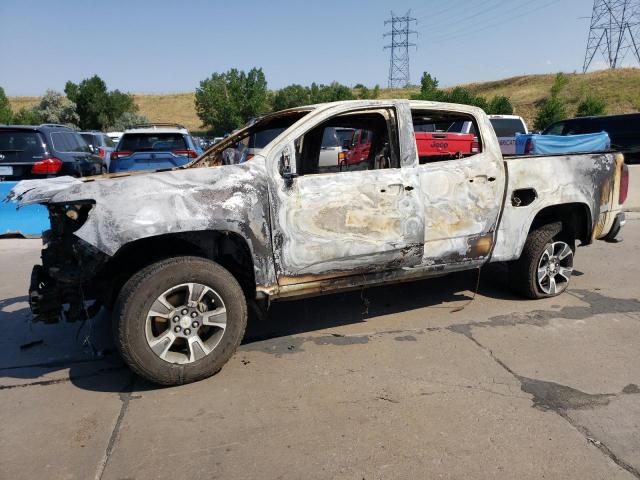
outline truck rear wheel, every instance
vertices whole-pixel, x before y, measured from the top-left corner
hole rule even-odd
[[[116,343],[123,358],[133,371],[152,382],[163,385],[177,385],[201,380],[217,373],[234,353],[243,337],[247,321],[247,306],[244,294],[239,284],[227,270],[214,262],[202,258],[185,256],[162,260],[139,271],[126,283],[119,294],[114,311],[114,323]]]
[[[573,261],[575,246],[574,241],[562,238],[561,223],[553,223],[541,227],[529,233],[521,257],[510,266],[510,276],[516,290],[528,298],[536,299],[556,296],[562,293],[567,287],[570,281],[573,269]]]

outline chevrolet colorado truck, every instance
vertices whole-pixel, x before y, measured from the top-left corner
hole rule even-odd
[[[527,298],[555,297],[567,288],[573,269],[576,244],[587,245],[598,239],[614,239],[625,220],[621,208],[629,184],[622,154],[611,153],[503,158],[492,124],[482,110],[470,106],[406,100],[362,100],[301,107],[270,114],[220,142],[187,165],[162,171],[117,174],[80,179],[68,177],[22,181],[8,195],[22,204],[43,203],[49,210],[51,229],[43,234],[42,265],[34,266],[29,297],[35,321],[86,320],[102,306],[112,310],[116,342],[125,361],[137,373],[158,384],[173,385],[199,380],[217,373],[236,350],[244,334],[248,308],[277,299],[306,296],[436,276],[467,269],[477,269],[490,262],[507,262],[512,284]],[[427,117],[439,124],[470,120],[478,133],[478,151],[419,163],[413,124]],[[324,130],[333,128],[367,130],[372,140],[367,160],[337,170],[319,164]],[[247,163],[221,166],[224,151],[259,131],[283,127],[283,131]]]

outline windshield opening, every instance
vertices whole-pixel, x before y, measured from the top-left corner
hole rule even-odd
[[[216,166],[243,163],[252,159],[254,155],[258,154],[282,133],[299,120],[308,114],[312,110],[299,110],[287,111],[269,115],[254,121],[244,128],[229,135],[225,138],[212,146],[201,156],[193,162],[184,167]]]

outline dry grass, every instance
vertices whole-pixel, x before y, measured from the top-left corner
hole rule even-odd
[[[8,97],[11,108],[13,112],[15,112],[24,107],[30,107],[34,105],[39,102],[39,97],[33,96],[17,96],[15,97]]]
[[[589,93],[597,95],[605,99],[609,114],[634,112],[640,110],[640,69],[634,68],[605,70],[582,74],[566,74],[570,82],[560,96],[566,101],[569,115],[573,115],[579,102]],[[556,74],[521,76],[495,81],[468,84],[464,86],[470,89],[473,93],[490,98],[496,95],[504,95],[510,98],[517,114],[522,116],[526,119],[528,124],[532,124],[537,106],[548,95]]]
[[[177,94],[156,95],[138,94],[134,94],[134,99],[139,108],[139,114],[146,116],[149,120],[157,122],[173,122],[181,124],[193,131],[197,131],[202,130],[200,120],[197,116],[194,103],[194,93],[179,93]],[[9,97],[11,107],[14,112],[23,107],[28,107],[34,105],[38,102],[39,97]]]
[[[607,113],[625,113],[640,110],[640,69],[623,69],[598,71],[585,74],[567,74],[570,81],[561,96],[567,101],[569,114],[573,115],[580,100],[589,92],[605,98],[607,105]],[[496,81],[481,82],[462,85],[476,94],[491,98],[496,95],[504,95],[510,98],[517,114],[523,116],[528,124],[532,124],[537,106],[549,93],[555,74],[519,76]],[[180,93],[176,94],[156,95],[134,94],[135,101],[139,108],[139,113],[147,117],[152,121],[173,122],[181,123],[191,130],[196,131],[201,130],[201,123],[195,112],[194,93]],[[419,91],[418,86],[402,89],[381,89],[380,98],[408,98]],[[14,111],[24,106],[29,106],[38,102],[38,97],[10,97],[10,103]]]
[[[160,95],[134,95],[135,101],[139,108],[139,113],[156,122],[174,122],[182,124],[191,131],[197,131],[202,130],[201,122],[196,113],[194,101],[194,93],[178,93],[180,94]]]

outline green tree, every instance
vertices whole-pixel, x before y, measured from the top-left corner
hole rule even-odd
[[[5,94],[4,89],[0,86],[0,124],[8,124],[12,123],[13,119],[13,115],[11,109],[9,101]]]
[[[479,107],[486,111],[488,107],[488,103],[484,97],[473,95],[470,90],[463,87],[455,87],[449,92],[443,92],[440,96],[440,101],[475,106]]]
[[[109,92],[106,84],[99,76],[95,75],[92,78],[82,80],[78,85],[68,80],[65,86],[65,93],[68,99],[75,103],[79,119],[79,126],[83,129],[94,129],[103,130],[114,123],[116,119],[126,112],[136,112],[137,108],[131,95],[116,90]]]
[[[379,98],[380,94],[380,86],[377,84],[376,84],[373,89],[371,98],[375,99]]]
[[[569,83],[569,79],[565,73],[559,72],[556,76],[553,84],[551,88],[551,96],[556,97],[562,92]]]
[[[551,124],[567,117],[566,108],[563,101],[557,97],[552,96],[542,101],[541,105],[534,120],[534,128],[537,130],[543,130]]]
[[[372,94],[370,90],[366,86],[362,86],[359,90],[358,94],[358,98],[363,99],[368,99],[372,98]]]
[[[69,99],[76,104],[78,114],[80,118],[79,123],[80,128],[84,130],[94,129],[101,130],[108,122],[109,97],[106,84],[99,76],[95,75],[93,77],[83,80],[77,85],[70,81],[65,84],[65,93]]]
[[[347,100],[351,100],[355,98],[351,89],[347,86],[341,84],[337,82],[333,82],[329,85],[317,84],[315,82],[310,85],[310,101],[312,104]]]
[[[414,99],[420,100],[441,101],[443,93],[439,88],[439,82],[437,79],[427,72],[423,72],[421,79],[421,83],[420,94],[414,95],[411,97]]]
[[[126,113],[134,115],[139,110],[132,95],[122,92],[117,89],[109,92],[109,107],[107,113],[110,122],[106,125],[113,125],[114,122]]]
[[[292,108],[304,105],[308,105],[310,102],[310,93],[308,88],[298,84],[293,84],[280,89],[275,94],[273,104],[273,109],[277,111],[289,108]]]
[[[53,90],[47,90],[37,105],[32,108],[37,115],[42,123],[52,123],[63,124],[74,127],[78,125],[79,121],[79,117],[76,111],[76,105],[62,94]]]
[[[606,112],[606,102],[603,98],[592,95],[588,95],[585,99],[581,101],[577,108],[576,116],[579,117],[599,115],[604,115]]]
[[[550,90],[550,96],[541,102],[540,107],[534,120],[534,128],[537,130],[543,130],[552,123],[563,119],[567,117],[565,102],[559,96],[569,82],[568,78],[564,73],[560,72],[556,76],[553,84]]]
[[[234,69],[224,73],[213,73],[211,77],[201,81],[200,86],[196,89],[195,98],[196,111],[204,126],[209,128],[211,133],[215,135],[222,135],[242,126],[251,118],[263,114],[268,110],[267,84],[262,68],[253,68],[248,73]]]
[[[505,96],[495,96],[489,103],[487,110],[487,114],[508,115],[512,115],[514,112],[513,107],[511,103],[509,98]]]
[[[33,108],[23,107],[14,114],[13,123],[19,125],[38,125],[43,123],[38,112]]]
[[[123,113],[110,125],[106,126],[106,131],[122,131],[128,127],[141,124],[146,124],[150,123],[149,119],[146,117],[133,112],[128,111]]]

